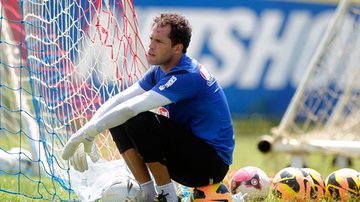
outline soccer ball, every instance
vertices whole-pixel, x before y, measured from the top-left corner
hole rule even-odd
[[[0,150],[0,173],[3,172],[9,173],[9,174],[13,173],[17,173],[21,171],[22,173],[29,174],[33,174],[33,165],[32,156],[30,152],[24,148],[14,147],[7,151]]]
[[[310,182],[312,182],[312,188],[310,196],[313,202],[314,201],[322,201],[324,197],[325,193],[325,182],[321,174],[317,171],[311,168],[302,168],[301,170],[307,173],[310,178],[311,178]]]
[[[290,167],[286,167],[279,171],[274,177],[272,181],[271,189],[274,195],[278,198],[282,200],[301,201],[308,201],[311,197],[312,187],[313,181],[312,183],[311,177],[309,177],[307,173],[298,168]]]
[[[218,201],[231,202],[232,200],[232,196],[227,187],[227,186],[222,183],[215,183],[217,184],[213,184],[201,187],[197,187],[193,189],[193,193],[191,195],[191,201],[194,202],[199,202]]]
[[[9,153],[2,150],[0,150],[0,171],[8,172],[12,172],[13,170],[13,159],[11,155]]]
[[[360,180],[358,177],[359,173],[356,170],[348,168],[343,168],[338,170],[337,170],[329,174],[325,180],[325,196],[327,200],[332,201],[352,201],[359,200],[360,198],[359,194],[360,188]]]
[[[257,167],[251,166],[245,166],[247,167],[240,168],[233,176],[231,180],[231,193],[234,194],[242,193],[244,195],[244,199],[249,200],[260,200],[264,199],[268,196],[270,188],[270,182],[269,178],[265,173],[264,171]]]
[[[101,195],[101,199],[103,202],[124,201],[143,201],[144,197],[146,197],[142,194],[144,194],[141,190],[140,186],[135,179],[125,176],[121,177],[118,177],[108,186],[103,189]]]

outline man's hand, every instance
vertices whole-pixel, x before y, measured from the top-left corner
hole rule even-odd
[[[74,169],[80,172],[84,172],[84,171],[88,170],[88,165],[85,151],[84,146],[85,145],[81,143],[77,149],[72,157],[70,157],[70,163]],[[90,158],[94,163],[98,161],[100,158],[96,145],[93,143],[91,147],[91,152],[89,153],[88,154]]]
[[[78,147],[82,142],[83,144],[85,153],[90,153],[92,148],[94,137],[92,137],[86,134],[84,129],[81,129],[72,135],[68,141],[65,146],[62,154],[62,158],[65,160],[69,160],[70,157],[73,156]]]

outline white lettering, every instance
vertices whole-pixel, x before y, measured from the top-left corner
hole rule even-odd
[[[175,76],[172,76],[164,85],[160,85],[159,87],[159,91],[160,89],[161,91],[165,89],[166,88],[168,88],[174,84],[177,79]]]
[[[261,87],[270,90],[274,90],[285,89],[290,83],[293,87],[297,86],[304,73],[311,56],[322,35],[324,29],[330,18],[331,11],[322,12],[323,15],[318,14],[314,16],[311,11],[303,10],[293,10],[286,16],[283,10],[270,9],[263,11],[259,14],[255,11],[249,8],[238,7],[231,9],[182,9],[182,11],[189,19],[193,28],[193,36],[188,51],[189,55],[195,58],[201,63],[208,68],[209,72],[213,74],[224,88],[234,85],[239,89],[255,89]],[[140,20],[141,33],[146,43],[148,40],[148,35],[153,17],[163,10],[163,8],[152,8],[137,12]]]

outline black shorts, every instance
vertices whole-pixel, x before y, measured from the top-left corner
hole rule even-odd
[[[130,119],[125,123],[109,130],[121,154],[130,148],[135,148],[147,163],[154,162],[160,162],[168,167],[171,178],[175,181],[185,186],[194,187],[204,186],[213,183],[222,182],[230,166],[223,162],[212,147],[194,135],[190,131],[179,125],[174,124],[171,120],[163,116],[158,115],[151,112],[144,112]]]

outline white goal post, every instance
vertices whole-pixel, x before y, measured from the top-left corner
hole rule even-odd
[[[356,157],[360,157],[360,1],[341,0],[336,9],[313,56],[310,61],[307,70],[278,126],[271,130],[271,135],[266,135],[259,138],[258,147],[261,152],[282,152],[292,154],[295,158],[305,154],[317,152],[327,154],[332,154],[342,156],[347,158]]]

